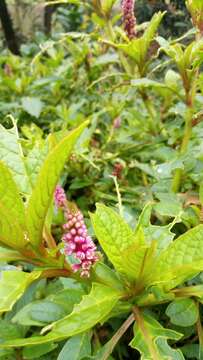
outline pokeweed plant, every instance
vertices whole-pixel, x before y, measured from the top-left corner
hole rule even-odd
[[[64,164],[84,126],[83,125],[65,137],[55,146],[53,138],[49,139],[53,148],[49,153],[46,147],[42,153],[34,149],[25,158],[19,142],[16,126],[9,130],[0,126],[0,155],[2,159],[0,177],[1,200],[0,204],[1,226],[0,230],[1,260],[19,265],[10,271],[4,269],[0,283],[2,326],[12,330],[11,335],[5,333],[1,339],[1,348],[5,356],[29,358],[40,357],[59,348],[59,360],[65,358],[79,348],[79,359],[109,359],[116,350],[116,346],[122,337],[126,336],[131,348],[139,351],[142,359],[182,359],[191,357],[202,358],[202,342],[201,305],[203,297],[202,285],[196,285],[196,275],[203,270],[202,240],[203,230],[202,225],[196,226],[175,239],[172,229],[180,219],[176,217],[173,222],[163,226],[150,224],[151,203],[144,208],[135,229],[131,228],[118,213],[103,205],[99,204],[95,213],[90,214],[93,231],[106,257],[108,266],[104,263],[87,231],[83,216],[76,206],[67,200],[63,191],[57,184]],[[201,1],[187,1],[196,29],[196,40],[187,45],[175,41],[169,42],[155,35],[164,14],[160,13],[156,14],[140,36],[133,12],[133,1],[123,1],[122,8],[124,20],[124,31],[113,26],[118,18],[112,15],[114,1],[92,1],[95,12],[95,20],[105,34],[101,40],[101,44],[116,51],[123,71],[127,93],[131,88],[136,89],[149,114],[147,118],[150,136],[156,136],[165,129],[151,97],[151,90],[163,98],[167,109],[170,107],[171,96],[179,99],[185,107],[185,131],[177,160],[181,160],[187,151],[198,101],[199,71],[202,59]],[[156,60],[165,53],[177,67],[178,73],[172,71],[166,74],[165,82],[155,81],[153,75],[160,66]],[[53,211],[52,204],[54,193],[59,215],[64,223],[62,241],[57,242],[53,235],[51,226]],[[98,324],[106,323],[111,325],[111,319],[116,319],[119,323],[112,338],[102,346],[98,337]],[[176,163],[172,190],[178,192],[183,173],[180,162]],[[190,349],[183,346],[183,340],[192,336]],[[58,280],[55,284],[43,281],[51,276]],[[168,203],[167,216],[174,217]],[[91,85],[101,84],[103,77]],[[119,119],[115,124],[115,128],[120,127]],[[181,78],[183,87],[178,86]],[[117,166],[115,172],[119,179]],[[66,344],[61,348],[68,337]]]
[[[76,350],[74,346],[81,346],[79,359],[109,359],[118,342],[128,329],[130,334],[129,346],[139,351],[142,359],[185,359],[177,345],[185,333],[180,332],[180,328],[197,326],[197,334],[199,338],[199,359],[202,355],[202,331],[199,306],[203,300],[203,285],[187,285],[187,281],[203,270],[203,225],[198,225],[174,240],[175,235],[171,230],[179,219],[175,218],[173,222],[166,226],[157,226],[150,223],[152,204],[147,204],[143,210],[135,229],[131,228],[119,213],[102,204],[98,204],[95,212],[90,214],[91,221],[95,235],[108,260],[113,266],[104,263],[87,231],[82,214],[75,205],[69,202],[62,188],[57,185],[62,169],[75,143],[87,124],[85,123],[67,135],[49,152],[42,164],[35,181],[33,188],[23,185],[18,176],[23,176],[16,167],[15,157],[20,155],[25,172],[27,169],[28,159],[22,157],[22,152],[17,154],[14,142],[10,151],[2,145],[4,156],[0,164],[0,189],[1,197],[0,208],[1,220],[0,224],[1,260],[17,263],[21,266],[10,271],[3,270],[0,282],[0,310],[2,314],[7,313],[2,320],[6,323],[11,319],[11,327],[17,324],[25,329],[21,333],[17,330],[10,341],[8,334],[1,339],[0,348],[3,352],[24,347],[24,351],[16,350],[25,358],[36,358],[36,354],[45,354],[55,349],[58,343],[70,338],[61,350],[58,359],[63,358]],[[65,288],[40,301],[32,301],[15,308],[15,303],[20,300],[29,285],[39,286],[40,281],[49,277],[67,279]],[[91,351],[90,341],[95,325],[109,321],[113,317],[118,317],[122,323],[111,339],[103,346],[97,346]],[[62,242],[56,243],[50,230],[50,209],[54,197],[57,208],[62,211],[64,220]],[[172,327],[163,327],[153,309],[163,309],[164,304],[168,305],[165,310]],[[1,126],[1,132],[8,136],[16,136],[16,127],[8,131]],[[31,327],[42,327],[40,335],[38,329],[29,337]],[[32,268],[26,269],[26,264],[31,264]],[[132,325],[133,333],[129,331]],[[18,142],[18,151],[21,150]]]

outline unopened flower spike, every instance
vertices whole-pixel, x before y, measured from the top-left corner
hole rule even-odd
[[[67,202],[66,195],[64,190],[61,186],[57,185],[55,190],[54,197],[55,204],[57,208],[65,208],[67,206]]]
[[[82,213],[78,209],[75,204],[68,202],[64,190],[59,186],[57,186],[55,192],[55,202],[56,206],[64,211],[64,216],[67,221],[63,226],[64,232],[62,239],[65,246],[64,251],[66,255],[73,255],[77,262],[78,263],[71,265],[74,272],[80,271],[81,277],[90,277],[90,270],[94,263],[99,260],[99,256],[96,252],[96,247],[91,238],[88,234],[87,230]]]
[[[130,40],[134,38],[136,36],[136,32],[135,28],[136,24],[136,18],[134,14],[134,8],[135,0],[122,0],[122,4],[123,18],[124,29],[127,35]]]

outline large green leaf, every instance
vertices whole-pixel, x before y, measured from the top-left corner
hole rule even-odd
[[[167,291],[183,282],[184,281],[192,277],[197,273],[203,270],[203,225],[200,225],[188,231],[173,242],[161,255],[157,261],[154,265],[154,271],[149,274],[146,283],[149,285],[155,284],[159,284],[163,286]]]
[[[33,360],[39,359],[43,359],[43,355],[44,355],[54,350],[59,345],[52,343],[48,343],[46,344],[42,344],[30,346],[23,349],[23,359],[26,360],[35,359]],[[46,358],[47,360],[47,357]]]
[[[93,283],[92,289],[89,294],[84,296],[80,304],[75,306],[72,313],[63,319],[47,327],[48,329],[52,328],[51,336],[52,332],[54,333],[59,333],[63,336],[69,334],[68,336],[72,336],[76,334],[87,330],[94,325],[99,322],[108,315],[119,299],[123,294],[119,291],[106,286],[101,284]]]
[[[0,159],[9,167],[18,186],[21,192],[28,194],[31,190],[31,186],[28,172],[26,168],[25,161],[22,149],[19,140],[18,131],[16,125],[14,124],[13,128],[9,129],[10,130],[5,129],[1,124],[0,127]]]
[[[0,160],[0,204],[5,207],[6,207],[11,211],[13,216],[18,218],[20,224],[23,225],[25,222],[25,212],[24,205],[22,199],[19,194],[19,191],[15,182],[14,181],[11,173],[7,166],[2,162]]]
[[[24,248],[27,242],[25,235],[25,216],[24,205],[20,196],[16,185],[12,177],[10,170],[0,161],[0,223],[0,241],[5,244],[9,246],[17,249]]]
[[[27,226],[30,240],[34,247],[38,248],[42,240],[43,229],[48,210],[52,201],[54,190],[57,184],[60,175],[65,163],[73,148],[78,138],[87,125],[87,121],[80,126],[76,129],[72,131],[50,152],[45,161],[41,169],[36,182],[35,186],[28,204],[26,215],[27,219]]]
[[[86,332],[75,336],[68,340],[59,354],[57,360],[65,360],[69,359],[74,360],[81,360],[85,357],[91,355],[91,338],[89,333]]]
[[[141,354],[141,360],[166,360],[170,359],[177,360],[185,360],[180,350],[175,350],[168,346],[167,339],[178,340],[182,337],[182,334],[175,332],[175,331],[163,328],[152,316],[147,314],[142,314],[144,315],[139,316],[139,320],[135,322],[134,329],[134,337],[130,344],[131,347],[137,349]]]
[[[31,283],[39,277],[41,273],[40,271],[35,271],[31,273],[27,273],[20,271],[4,271],[3,273],[2,271],[2,276],[0,282],[0,313],[2,313],[11,310],[13,306],[16,302],[22,295],[27,287]]]
[[[38,142],[27,155],[26,160],[26,165],[29,175],[30,173],[30,179],[31,185],[33,188],[35,184],[41,167],[45,159],[48,154],[49,150],[49,146],[47,142],[46,142],[38,144]]]
[[[14,347],[38,344],[40,344],[57,340],[62,340],[68,338],[86,331],[90,329],[105,318],[106,318],[118,301],[123,295],[122,293],[104,285],[93,283],[92,289],[89,294],[84,296],[80,304],[75,306],[72,313],[63,319],[56,322],[44,328],[43,332],[47,331],[51,329],[50,333],[44,336],[40,336],[22,339],[16,339],[15,341],[0,343],[0,347]]]
[[[145,254],[147,248],[144,241],[143,233],[140,228],[140,232],[135,235],[128,225],[122,218],[121,216],[111,209],[103,205],[97,204],[97,209],[95,214],[91,214],[91,218],[94,230],[97,237],[103,249],[114,266],[119,272],[135,280],[139,276]]]
[[[166,12],[158,12],[153,15],[153,16],[143,35],[143,44],[144,46],[143,51],[145,55],[146,56],[149,46],[154,39],[155,36],[162,19]]]

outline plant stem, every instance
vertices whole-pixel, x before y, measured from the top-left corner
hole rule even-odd
[[[111,178],[112,176],[115,186],[117,195],[118,203],[119,213],[122,218],[123,216],[123,211],[122,200],[121,195],[119,189],[118,180],[117,182],[117,177],[115,176],[110,175]]]
[[[131,314],[128,318],[122,325],[114,335],[108,343],[107,349],[106,350],[102,355],[100,359],[101,360],[107,360],[111,354],[114,348],[118,342],[122,337],[124,334],[134,321],[134,314]]]
[[[47,270],[44,270],[41,275],[40,278],[47,278],[64,277],[70,277],[72,275],[71,271],[64,269],[51,269]]]
[[[132,71],[130,66],[126,58],[122,52],[118,48],[118,52],[121,63],[124,69],[129,76],[133,75],[132,74]],[[108,19],[107,18],[106,25],[107,35],[109,36],[110,40],[114,42],[115,36],[115,34],[112,25],[111,21]]]
[[[196,323],[197,330],[199,341],[199,359],[202,359],[203,353],[203,331],[201,321],[199,308],[199,304],[198,302],[196,303],[198,310],[198,315],[199,313],[198,317],[197,324]]]
[[[45,224],[44,231],[44,237],[49,248],[52,249],[56,249],[57,247],[55,240],[52,235],[48,229],[46,225]]]
[[[199,67],[197,67],[192,84],[189,87],[187,83],[187,74],[186,76],[182,76],[183,84],[185,88],[185,102],[187,106],[187,109],[185,121],[185,127],[184,134],[180,150],[180,155],[184,155],[187,152],[188,146],[192,131],[192,120],[194,111],[193,108],[194,101],[196,93],[196,89],[197,81],[199,73]],[[179,191],[180,186],[183,173],[182,169],[176,169],[172,184],[172,191],[176,193],[177,192]],[[200,41],[201,35],[197,29],[196,36],[196,41]]]
[[[144,337],[150,352],[153,360],[161,360],[161,359],[154,344],[153,340],[149,333],[147,328],[146,327],[140,309],[136,306],[133,307],[133,312],[139,328]]]
[[[192,131],[192,124],[193,114],[193,110],[191,106],[188,106],[187,112],[186,113],[185,124],[184,135],[182,141],[182,143],[180,149],[180,155],[184,155],[187,152],[188,146]],[[172,186],[172,191],[176,193],[177,192],[178,192],[180,187],[182,175],[183,175],[183,170],[181,169],[177,169],[174,176]]]
[[[152,132],[156,134],[157,132],[157,127],[155,121],[156,117],[156,113],[154,107],[147,94],[142,90],[140,93],[141,96],[146,108],[149,115],[149,126]],[[129,62],[121,50],[118,49],[118,54],[122,65],[127,75],[128,75],[131,79],[134,74],[133,70]],[[111,21],[108,18],[106,21],[106,30],[107,34],[111,40],[113,42],[115,38],[115,34],[112,25]],[[141,79],[143,76],[141,73],[140,75]]]
[[[142,97],[143,102],[149,115],[149,119],[148,122],[150,129],[154,135],[155,134],[157,133],[156,115],[156,112],[152,103],[150,99],[144,90],[140,90],[139,92],[141,97]]]

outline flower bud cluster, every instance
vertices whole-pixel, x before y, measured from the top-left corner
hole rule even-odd
[[[61,186],[57,185],[55,190],[54,197],[55,204],[57,208],[65,208],[67,203],[66,195],[64,190]]]
[[[78,210],[73,210],[68,207],[68,204],[64,190],[58,185],[55,192],[55,203],[58,208],[62,208],[64,211],[64,215],[67,222],[63,225],[64,233],[62,239],[65,246],[64,251],[67,256],[73,255],[77,262],[78,263],[71,265],[74,272],[80,271],[81,277],[89,277],[91,268],[94,263],[99,259],[96,252],[96,247],[91,238],[88,234],[87,230],[82,213]]]
[[[136,35],[135,27],[136,23],[136,19],[134,13],[134,0],[122,0],[122,4],[123,16],[124,29],[127,35],[130,40],[134,38]]]

